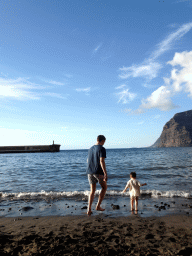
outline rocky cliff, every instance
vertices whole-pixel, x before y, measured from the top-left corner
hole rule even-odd
[[[167,122],[163,128],[161,135],[158,139],[152,146],[153,147],[192,147],[192,110],[188,110],[190,111],[187,111],[175,114],[173,118],[172,118]]]

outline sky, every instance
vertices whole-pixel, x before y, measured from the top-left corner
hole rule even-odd
[[[61,149],[87,149],[95,144],[97,136],[101,134],[106,137],[105,148],[126,148],[151,146],[159,137],[165,124],[177,113],[192,109],[192,0],[137,0],[131,1],[125,0],[0,0],[0,146],[25,145],[37,145],[52,144],[53,140],[57,144],[61,144]]]

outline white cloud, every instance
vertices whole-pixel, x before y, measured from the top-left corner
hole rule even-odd
[[[38,78],[45,83],[51,84],[52,85],[61,86],[66,85],[66,83],[54,80],[44,78],[40,77]],[[66,77],[68,76],[66,75],[65,75]]]
[[[63,96],[60,94],[51,92],[47,92],[46,94],[45,92],[45,96],[48,96],[61,99],[67,99],[67,96]]]
[[[129,92],[129,89],[125,89],[120,92],[115,95],[119,98],[118,103],[123,102],[121,103],[126,104],[133,100],[137,95],[134,93]]]
[[[121,110],[121,112],[128,113],[132,112],[132,109],[131,108],[127,109]]]
[[[91,87],[86,87],[88,88],[77,88],[76,91],[79,92],[84,92],[88,95],[91,90]]]
[[[192,51],[189,52],[185,51],[181,53],[175,53],[174,59],[166,63],[172,65],[173,69],[172,68],[171,74],[169,78],[164,78],[164,80],[165,84],[153,92],[150,96],[145,99],[142,100],[142,104],[140,105],[139,109],[136,110],[135,113],[142,113],[146,111],[144,110],[156,108],[161,110],[164,111],[168,111],[178,107],[178,106],[174,104],[171,98],[180,93],[180,92],[184,92],[188,94],[188,96],[192,98]]]
[[[153,52],[151,58],[152,60],[156,59],[161,55],[170,49],[174,42],[182,38],[185,34],[191,30],[192,26],[192,22],[185,24],[180,27],[179,29],[172,33],[164,40],[160,43],[158,45],[158,49]]]
[[[55,85],[60,85],[58,86],[66,85],[64,83],[56,81],[50,80],[52,81],[46,81],[49,83]]]
[[[42,96],[48,96],[62,99],[66,99],[66,95],[63,96],[60,94],[52,92],[45,92],[41,91],[41,93],[36,91],[43,90],[47,89],[46,88],[45,86],[42,86],[35,83],[30,82],[28,78],[21,78],[21,77],[14,79],[4,78],[0,77],[0,97],[3,98],[10,98],[20,100],[38,100],[42,98]],[[49,83],[60,85],[64,85],[63,84],[55,81],[50,81]]]
[[[170,82],[172,82],[172,86],[174,91],[177,92],[184,91],[190,94],[189,95],[191,98],[192,96],[192,51],[189,52],[185,51],[181,53],[175,53],[175,55],[172,61],[167,62],[174,67],[180,67],[180,69],[176,68],[173,69],[171,73]]]
[[[101,42],[93,51],[94,54],[101,48],[102,44]]]
[[[124,84],[121,85],[115,88],[117,90],[122,90],[119,92],[114,94],[118,97],[118,103],[126,104],[129,103],[129,102],[134,100],[137,95],[134,93],[132,93],[128,90],[130,89],[125,87],[127,86]]]
[[[119,90],[117,89],[121,89],[127,86],[124,84],[122,85],[121,85],[115,88],[115,89]]]
[[[192,2],[191,0],[178,0],[174,3],[179,3],[188,2]]]
[[[178,106],[174,105],[171,99],[172,95],[173,97],[173,92],[166,86],[161,86],[150,95],[147,99],[143,99],[142,102],[141,107],[140,105],[139,109],[151,109],[155,108],[159,109],[163,111],[167,111],[173,109],[177,107]]]
[[[32,92],[29,90],[36,89],[40,89],[43,87],[39,87],[37,84],[29,82],[26,78],[8,79],[4,78],[0,78],[0,97],[7,98],[12,98],[20,100],[29,99],[31,99],[36,100],[41,98],[34,92]]]
[[[189,97],[192,97],[192,51],[190,52],[175,53],[174,59],[166,63],[172,65],[172,69],[170,77],[164,77],[164,84],[154,91],[151,95],[144,99],[142,99],[141,104],[137,110],[130,111],[133,113],[142,113],[149,109],[157,108],[163,111],[168,111],[179,106],[173,103],[172,98],[177,94],[181,92],[187,93]],[[138,77],[143,77],[147,83],[158,76],[159,72],[164,66],[158,62],[158,58],[163,54],[172,48],[174,43],[179,40],[187,33],[192,29],[192,22],[190,22],[179,27],[179,28],[169,35],[161,42],[157,45],[156,50],[152,52],[148,59],[144,60],[141,64],[133,64],[132,66],[120,68],[121,74],[118,76],[123,79],[127,79],[131,77],[135,78]],[[124,90],[118,94],[119,98],[119,102],[128,103],[130,100],[135,98],[136,94],[130,95],[128,90]]]
[[[158,62],[157,63],[158,56],[159,57],[166,52],[171,49],[172,45],[178,40],[182,38],[186,33],[190,31],[192,27],[192,23],[188,23],[183,25],[178,29],[165,38],[164,40],[157,45],[157,49],[150,55],[148,59],[144,60],[142,63],[137,65],[135,64],[129,67],[125,67],[119,69],[122,73],[118,76],[121,77],[119,78],[126,79],[130,77],[143,77],[149,81],[157,77],[160,70],[162,69],[163,65]]]
[[[175,53],[175,55],[172,61],[168,61],[167,63],[173,66],[181,65],[179,66],[183,67],[188,67],[189,64],[191,67],[192,63],[192,51],[189,52],[185,51],[181,53]]]
[[[142,64],[140,65],[136,65],[134,64],[130,67],[124,67],[119,69],[122,71],[121,75],[119,75],[120,78],[125,79],[129,78],[130,77],[144,77],[151,80],[152,79],[156,77],[157,77],[159,71],[162,67],[162,65],[156,62],[149,60],[151,61],[146,61]]]

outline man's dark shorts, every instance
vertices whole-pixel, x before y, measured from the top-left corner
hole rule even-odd
[[[90,186],[92,184],[96,184],[98,181],[101,185],[104,181],[104,175],[98,174],[88,174],[88,178]]]

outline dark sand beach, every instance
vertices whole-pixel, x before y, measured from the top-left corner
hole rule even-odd
[[[57,216],[35,217],[0,217],[0,255],[81,255],[186,255],[192,255],[192,216],[180,215],[172,215],[160,217],[141,217],[138,215],[134,215],[127,217],[121,217],[115,218],[102,216],[90,216],[83,215],[79,216]]]

